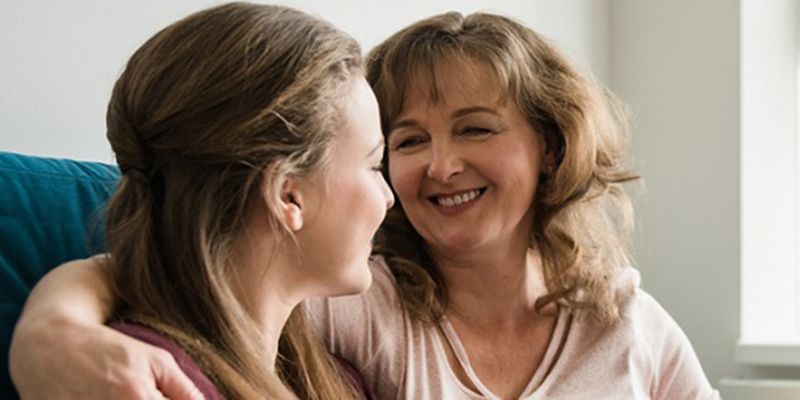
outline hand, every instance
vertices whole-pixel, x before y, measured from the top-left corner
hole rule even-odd
[[[72,320],[54,315],[17,327],[11,349],[10,362],[12,379],[20,395],[24,399],[203,399],[202,395],[180,369],[171,354],[164,350],[138,341],[102,325],[78,323]]]

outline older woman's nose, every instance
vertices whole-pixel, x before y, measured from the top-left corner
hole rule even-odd
[[[461,156],[455,147],[449,144],[434,144],[431,149],[431,158],[429,162],[427,173],[428,178],[441,183],[447,183],[455,176],[464,171],[464,163]]]

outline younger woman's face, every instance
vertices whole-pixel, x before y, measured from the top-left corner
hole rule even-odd
[[[384,141],[381,131],[378,105],[372,90],[363,77],[353,80],[349,90],[342,99],[342,126],[336,134],[329,164],[320,172],[321,182],[315,186],[314,195],[304,201],[310,210],[309,217],[298,235],[301,242],[304,271],[318,286],[317,295],[338,295],[358,293],[367,289],[371,282],[371,275],[368,265],[368,258],[371,252],[373,237],[395,199],[381,173],[381,167],[384,151]]]
[[[475,251],[490,250],[511,244],[528,244],[533,219],[532,208],[545,148],[543,136],[536,132],[517,106],[500,87],[491,71],[479,63],[445,63],[436,69],[439,98],[434,102],[429,95],[429,80],[423,79],[411,83],[407,89],[402,110],[390,124],[387,142],[390,180],[410,222],[433,250],[444,256],[457,258]]]

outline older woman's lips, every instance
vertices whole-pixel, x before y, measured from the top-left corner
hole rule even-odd
[[[476,189],[464,190],[440,195],[430,196],[428,199],[439,213],[445,216],[454,216],[463,213],[474,205],[482,196],[485,192],[487,188],[478,188]]]

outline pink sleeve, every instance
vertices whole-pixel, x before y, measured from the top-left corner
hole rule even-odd
[[[396,382],[403,373],[405,366],[405,354],[400,350],[405,339],[404,320],[398,301],[393,277],[382,258],[374,256],[372,264],[373,283],[366,293],[360,295],[329,298],[308,299],[305,303],[312,327],[324,341],[330,352],[339,356],[352,363],[363,375],[365,383],[372,389],[388,384],[387,380]]]
[[[644,319],[643,324],[649,332],[654,372],[654,381],[651,387],[651,398],[656,400],[681,399],[719,399],[719,393],[712,387],[707,379],[697,356],[689,340],[679,326],[660,305],[656,300],[643,291],[638,290],[640,312],[639,316]]]

